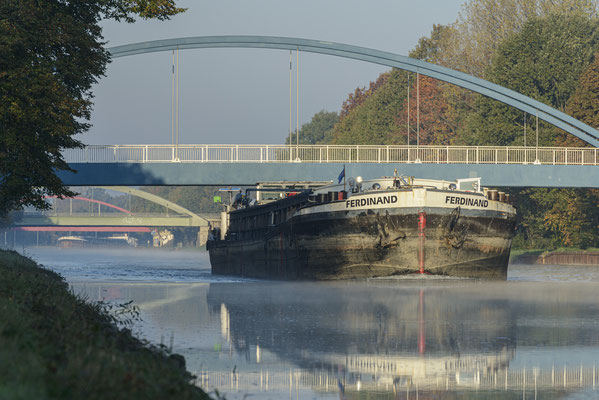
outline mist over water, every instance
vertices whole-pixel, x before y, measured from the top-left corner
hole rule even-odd
[[[216,389],[228,399],[413,398],[543,398],[599,398],[596,386],[599,382],[599,266],[510,265],[507,282],[410,276],[402,279],[379,279],[332,282],[296,282],[264,281],[212,276],[207,252],[191,250],[117,249],[75,249],[27,248],[25,253],[65,277],[76,292],[83,293],[91,300],[133,301],[141,308],[143,321],[133,328],[139,335],[156,343],[163,343],[186,357],[188,369],[199,377],[197,383],[208,391]]]
[[[131,248],[108,248],[66,249],[47,247],[33,247],[25,249],[25,253],[39,263],[63,275],[68,281],[107,280],[154,282],[201,282],[238,281],[243,279],[226,277],[216,277],[212,276],[207,252],[198,250]]]

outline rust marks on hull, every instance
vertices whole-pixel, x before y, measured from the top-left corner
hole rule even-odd
[[[392,248],[398,246],[401,239],[405,239],[408,235],[406,233],[398,228],[394,221],[390,216],[387,210],[385,210],[385,215],[381,216],[378,212],[376,214],[374,231],[376,235],[375,248],[383,250]]]
[[[444,235],[443,235],[446,245],[454,249],[461,249],[464,245],[468,238],[469,228],[467,224],[460,224],[461,208],[458,206],[450,213],[449,218],[444,230]]]

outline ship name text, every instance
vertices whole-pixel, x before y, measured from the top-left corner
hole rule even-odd
[[[367,198],[351,199],[346,201],[346,208],[369,206],[376,205],[397,203],[398,199],[397,195],[386,195],[388,196],[383,196]]]
[[[452,204],[469,206],[480,207],[488,207],[489,200],[483,199],[477,199],[461,197],[453,196],[446,196],[445,203],[448,204]]]

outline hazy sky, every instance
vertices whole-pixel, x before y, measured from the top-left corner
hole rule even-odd
[[[446,24],[456,20],[463,0],[305,0],[292,2],[285,0],[217,0],[179,0],[178,5],[189,8],[187,12],[166,22],[104,23],[104,31],[107,47],[149,40],[194,36],[229,35],[259,35],[284,36],[331,41],[369,47],[405,55],[414,48],[419,38],[430,34],[433,24]],[[235,143],[272,144],[284,142],[289,127],[289,52],[281,50],[237,49],[197,49],[180,51],[180,143]],[[167,144],[171,142],[171,51],[115,59],[108,67],[107,74],[94,89],[95,103],[91,131],[80,137],[85,144]],[[341,58],[300,52],[299,67],[299,109],[300,125],[309,121],[320,110],[339,111],[342,103],[357,86],[365,86],[387,68],[372,64]],[[293,121],[295,127],[295,103]],[[293,97],[295,102],[295,82]]]

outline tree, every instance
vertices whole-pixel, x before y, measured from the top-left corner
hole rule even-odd
[[[381,75],[377,81],[381,85],[375,85],[375,89],[370,91],[369,95],[357,106],[352,108],[344,117],[340,117],[339,122],[335,125],[331,141],[336,144],[405,144],[405,131],[402,131],[404,124],[398,125],[398,115],[402,107],[407,94],[407,72],[394,69]]]
[[[490,80],[556,108],[565,111],[566,104],[576,89],[580,75],[589,66],[594,54],[599,48],[599,20],[581,16],[552,15],[542,18],[536,18],[527,22],[519,33],[513,35],[499,46],[487,75]],[[480,98],[477,116],[472,118],[470,128],[474,140],[469,144],[497,145],[523,144],[523,131],[524,113],[509,106],[487,98]],[[554,131],[543,124],[540,137],[540,145],[554,145]],[[534,116],[528,116],[528,122],[534,120]]]
[[[599,22],[595,18],[579,15],[551,15],[540,18],[529,19],[517,32],[499,44],[486,75],[492,81],[579,117],[592,115],[592,110],[583,111],[583,105],[594,102],[589,97],[593,90],[592,66],[588,67],[599,45]],[[584,248],[591,245],[599,234],[597,227],[598,214],[596,204],[598,199],[594,192],[582,189],[534,189],[521,190],[514,198],[518,214],[518,234],[514,243],[520,246],[551,249],[566,246]],[[523,145],[524,113],[491,99],[482,98],[477,101],[478,111],[468,119],[467,128],[471,135],[468,144],[500,145]],[[540,123],[539,145],[553,145],[568,143],[563,139],[572,137],[546,124]],[[534,145],[534,134],[535,116],[527,115],[527,124],[529,128],[528,145]],[[578,111],[573,106],[578,102]]]
[[[311,121],[309,123],[303,124],[299,132],[299,143],[312,145],[326,143],[330,140],[334,126],[339,120],[339,115],[335,112],[328,112],[325,110],[321,110],[313,116]],[[291,139],[293,145],[296,141],[295,134]],[[286,144],[289,144],[289,136],[286,139]]]
[[[593,61],[580,77],[578,84],[574,93],[568,100],[566,107],[566,113],[571,116],[593,127],[599,127],[599,54],[596,54]],[[590,146],[578,138],[559,130],[556,134],[555,145],[559,146],[580,147]]]
[[[519,247],[535,249],[555,249],[561,247],[567,247],[584,248],[596,246],[599,229],[599,191],[595,190],[575,189],[549,189],[533,188],[519,191],[515,197],[519,217],[517,233],[515,244]]]
[[[451,37],[444,40],[443,52],[439,52],[438,63],[473,75],[485,78],[494,55],[501,43],[513,35],[520,32],[529,20],[553,15],[595,18],[599,16],[598,10],[599,0],[469,0],[464,4],[456,22],[450,25]]]
[[[103,47],[102,28],[98,25],[102,19],[108,18],[132,22],[134,17],[166,19],[184,10],[175,6],[174,0],[1,0],[0,5],[0,116],[0,215],[30,205],[46,210],[48,206],[44,199],[44,195],[69,196],[75,194],[64,186],[55,173],[59,170],[71,170],[62,157],[62,150],[83,146],[74,136],[88,130],[93,98],[91,87],[105,72],[110,55]]]
[[[456,34],[455,30],[449,25],[434,24],[431,32],[430,37],[421,37],[418,42],[414,50],[410,51],[409,55],[410,57],[436,64],[443,60],[446,49],[450,42]]]
[[[424,76],[419,77],[420,81],[418,86],[416,79],[416,75],[412,74],[413,78],[411,82],[409,107],[410,125],[410,143],[413,144],[429,145],[433,144],[446,145],[450,144],[457,128],[451,120],[450,107],[444,95],[441,82],[432,78]],[[398,116],[398,125],[406,126],[407,133],[408,102],[406,97],[402,108]],[[418,122],[420,128],[418,131]]]
[[[391,76],[391,72],[385,72],[381,73],[375,82],[370,82],[368,90],[364,87],[360,88],[356,88],[353,94],[351,92],[348,96],[348,99],[343,102],[339,118],[341,120],[345,117],[350,114],[352,110],[356,109],[358,107],[367,99],[372,95],[380,88],[386,84]]]

